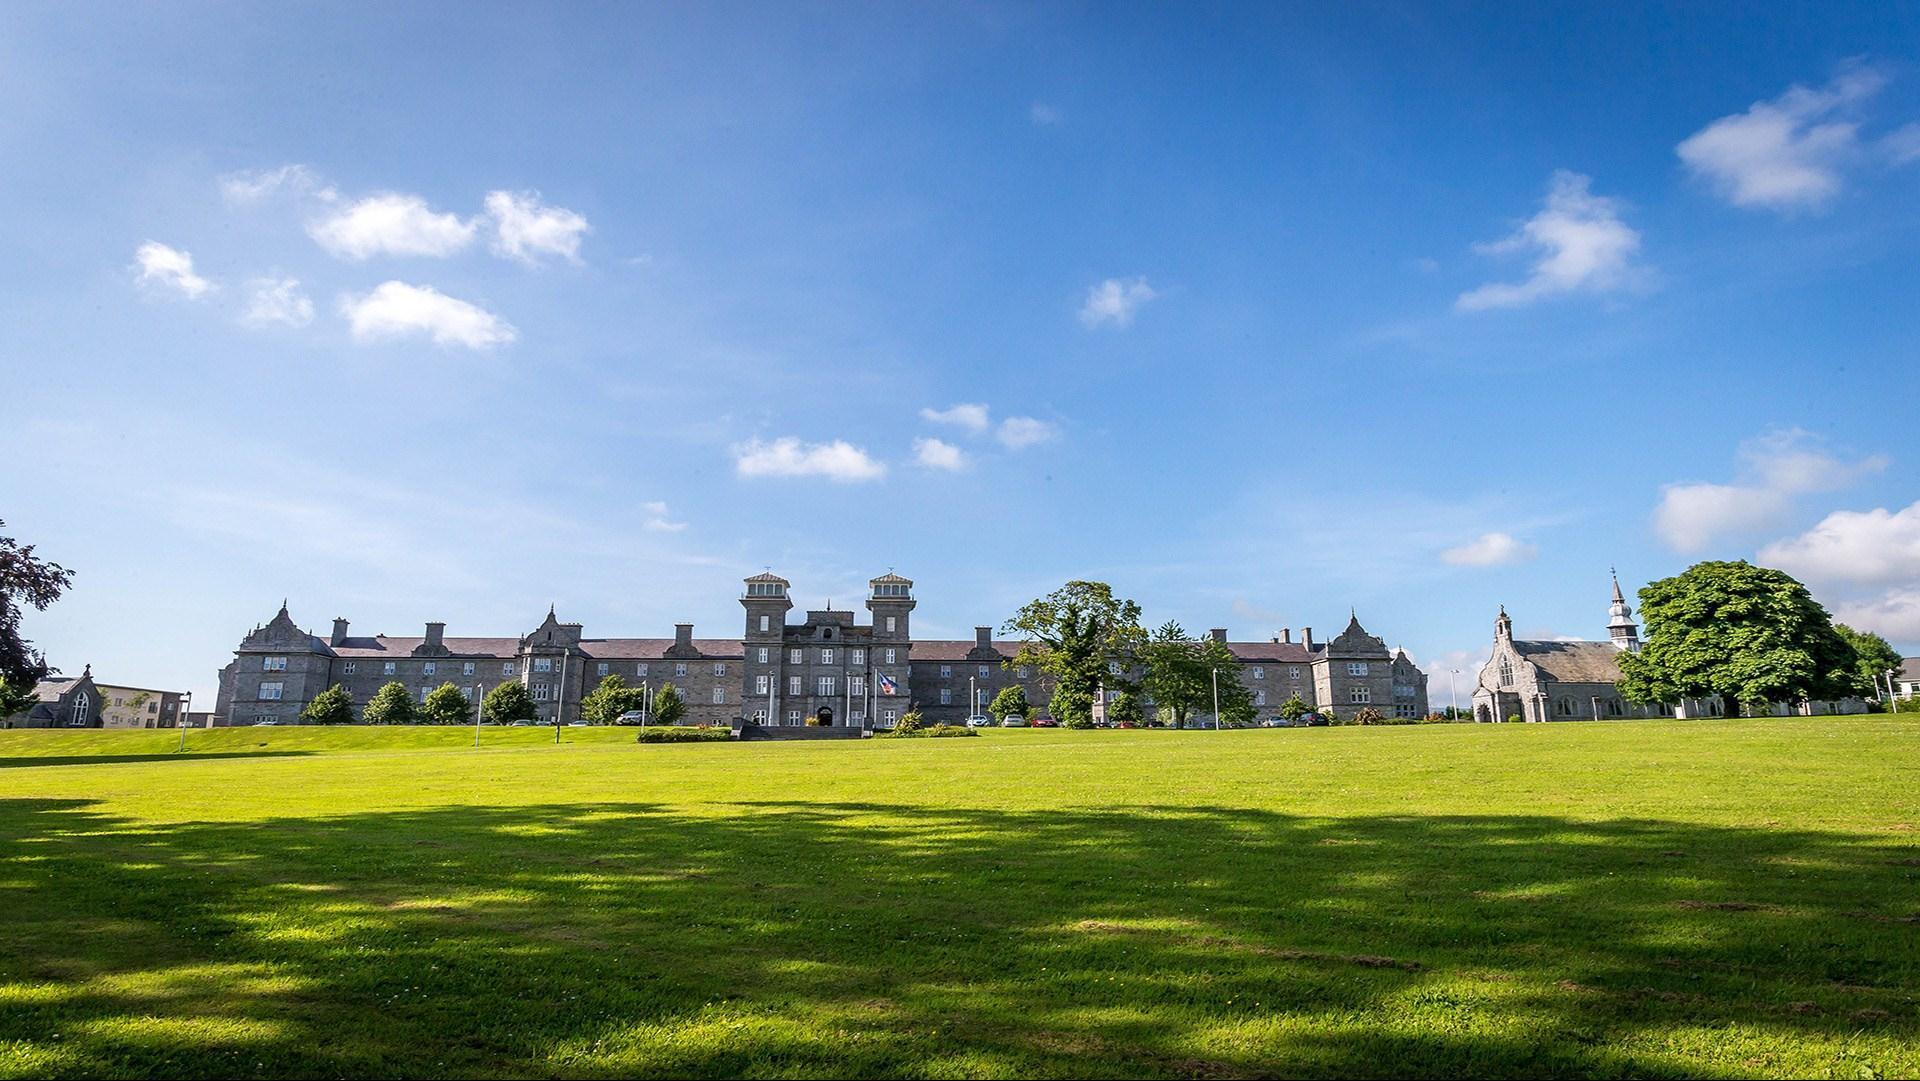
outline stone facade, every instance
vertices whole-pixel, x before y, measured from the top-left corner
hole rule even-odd
[[[34,687],[35,702],[25,711],[0,720],[0,728],[102,728],[101,704],[102,692],[92,681],[90,664],[80,677],[44,679]]]
[[[173,728],[180,722],[187,695],[181,692],[117,685],[97,684],[102,699],[101,720],[104,728]]]
[[[442,683],[453,682],[473,701],[507,680],[525,684],[547,722],[576,720],[581,699],[606,675],[617,674],[634,686],[672,682],[688,705],[684,723],[802,725],[808,722],[888,728],[910,708],[919,708],[928,723],[961,723],[1007,687],[1021,685],[1036,712],[1044,712],[1053,689],[1044,673],[1012,663],[1021,643],[994,639],[990,627],[977,627],[973,640],[914,640],[910,618],[917,605],[912,580],[890,573],[870,580],[865,623],[854,612],[828,607],[791,624],[790,582],[769,572],[747,579],[741,596],[744,628],[740,638],[695,639],[692,624],[678,624],[674,638],[590,638],[551,611],[537,628],[518,638],[447,637],[444,624],[426,623],[421,637],[353,636],[342,618],[325,638],[297,627],[285,607],[245,637],[219,678],[217,724],[296,723],[307,702],[331,685],[341,684],[362,708],[382,685],[398,680],[417,702]],[[1343,634],[1325,645],[1314,644],[1309,627],[1296,644],[1290,632],[1268,642],[1228,642],[1261,718],[1271,717],[1293,693],[1313,707],[1335,707],[1347,713],[1368,704],[1388,715],[1421,716],[1427,711],[1426,678],[1407,658],[1366,633],[1355,618]]]

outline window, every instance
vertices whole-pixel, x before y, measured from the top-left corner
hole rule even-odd
[[[1393,688],[1393,693],[1396,698],[1403,698],[1410,699],[1415,696],[1415,687],[1411,685],[1396,683]]]
[[[789,726],[796,726],[800,724],[800,712],[797,710],[789,710],[787,714],[786,723]]]
[[[1023,680],[1030,678],[1030,668],[1027,666],[1019,666],[1016,670],[1016,678]]]
[[[259,687],[258,700],[280,701],[283,696],[283,682],[262,682]]]
[[[1255,692],[1254,703],[1257,706],[1266,706],[1266,693],[1263,689]]]
[[[1260,666],[1254,666],[1251,670],[1252,678],[1256,680],[1264,680],[1264,668]]]
[[[833,629],[831,627],[822,629],[822,638],[825,640],[831,640],[833,637]]]
[[[789,655],[789,664],[799,665],[803,663],[803,650],[795,648],[790,650]]]
[[[343,674],[347,675],[351,675],[355,674],[356,668],[355,662],[351,661],[346,661],[343,666]]]
[[[395,675],[396,671],[396,662],[391,661],[383,662],[383,675],[390,676]]]
[[[1350,703],[1361,704],[1370,703],[1370,688],[1366,686],[1363,685],[1350,688]]]
[[[1504,687],[1509,687],[1513,685],[1513,671],[1510,662],[1503,659],[1499,669],[1499,684]]]
[[[897,720],[897,709],[886,709],[883,715],[885,723],[891,727]]]
[[[1349,662],[1345,665],[1348,676],[1364,677],[1368,675],[1369,667],[1366,662]]]
[[[769,655],[769,651],[767,647],[758,647],[756,657],[757,663],[764,664],[768,663]]]
[[[717,677],[724,677],[727,673],[727,665],[724,663],[715,663],[713,666],[713,675]]]
[[[475,674],[476,666],[474,662],[463,662],[462,671],[463,676],[472,676]]]
[[[429,661],[423,664],[423,674],[429,676],[437,674],[437,662]]]
[[[765,695],[769,693],[770,681],[767,675],[756,675],[755,688],[756,695]]]
[[[939,692],[939,696],[940,704],[944,706],[952,704],[952,693],[950,689],[942,688]]]
[[[596,674],[601,677],[606,677],[610,671],[610,665],[605,662],[599,662],[596,667]]]
[[[420,688],[420,700],[423,705],[426,701],[432,690],[433,689],[424,686]]]
[[[770,628],[770,616],[763,614],[758,617],[758,628],[759,632],[764,633],[768,632]]]
[[[648,665],[643,662],[636,665],[636,672],[638,676],[644,677],[648,675]]]
[[[886,632],[890,634],[896,632],[897,621],[895,616],[890,615],[886,617],[885,626]]]
[[[502,676],[514,676],[516,669],[515,662],[512,661],[502,662],[501,670]]]
[[[550,673],[553,669],[552,659],[548,657],[537,657],[533,659],[533,666],[532,671],[536,673]]]
[[[748,596],[762,596],[777,597],[782,595],[782,588],[779,582],[756,582],[748,584]]]
[[[862,666],[865,662],[865,649],[852,649],[850,652],[850,663],[855,666]]]
[[[951,665],[940,665],[940,678],[946,679],[951,677],[952,673]]]
[[[1109,675],[1117,676],[1121,674],[1121,668],[1119,662],[1115,661],[1111,661],[1107,664]]]
[[[677,677],[685,677],[687,674],[687,665],[683,662],[677,662],[674,667],[674,675]]]
[[[850,694],[857,696],[865,696],[865,681],[862,675],[855,674],[848,677],[848,690]]]
[[[287,666],[287,658],[283,656],[271,656],[263,658],[263,671],[285,671]]]
[[[820,676],[817,680],[816,694],[825,697],[832,697],[836,692],[836,679],[832,676]]]
[[[713,704],[724,704],[726,700],[724,687],[720,686],[715,686],[712,690],[712,700]]]
[[[980,679],[985,679],[990,677],[990,665],[978,665],[977,674]]]
[[[473,693],[474,689],[470,686],[461,688],[461,692],[463,696],[467,701],[471,702],[473,698]]]
[[[532,698],[537,701],[546,701],[550,699],[551,695],[551,686],[543,682],[533,684],[532,689]]]
[[[752,718],[753,722],[757,724],[764,723],[766,716],[766,711],[762,708],[757,708],[753,711]]]
[[[1301,670],[1299,666],[1289,666],[1288,671],[1289,679],[1297,681],[1301,678]]]
[[[889,647],[884,653],[885,663],[892,664],[896,662],[896,651]]]
[[[820,649],[820,664],[832,664],[834,661],[834,650],[829,647]]]
[[[885,583],[874,586],[874,597],[905,597],[909,595],[908,588],[904,583]]]
[[[788,695],[797,696],[802,693],[802,677],[797,675],[789,676],[789,684]]]

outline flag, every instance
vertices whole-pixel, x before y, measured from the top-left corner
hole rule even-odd
[[[885,673],[877,674],[877,681],[880,693],[889,696],[897,694],[897,682]]]

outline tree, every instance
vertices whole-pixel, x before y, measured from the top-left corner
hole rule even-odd
[[[404,684],[397,680],[388,682],[379,688],[366,707],[362,717],[363,722],[370,725],[404,725],[413,723],[415,716],[414,704]]]
[[[1130,669],[1145,638],[1139,624],[1140,608],[1135,602],[1116,598],[1106,583],[1074,580],[1050,594],[1026,604],[1003,626],[1003,632],[1021,636],[1024,644],[1007,665],[1032,666],[1054,677],[1055,685],[1051,711],[1066,727],[1086,727],[1091,724],[1092,706],[1099,689],[1132,690],[1123,673]],[[1117,664],[1119,675],[1108,666]]]
[[[341,686],[336,684],[312,698],[301,712],[300,718],[303,723],[314,725],[329,725],[352,724],[355,719],[353,697]]]
[[[1151,633],[1139,651],[1145,667],[1143,686],[1158,708],[1168,711],[1172,727],[1183,728],[1189,715],[1210,705],[1210,675],[1201,656],[1199,644],[1189,637],[1177,622],[1169,621]]]
[[[532,721],[538,718],[538,710],[525,686],[516,681],[500,683],[484,696],[482,706],[482,715],[487,722],[497,724],[510,724],[516,721]]]
[[[1740,705],[1762,707],[1772,702],[1844,698],[1855,690],[1857,656],[1833,626],[1830,616],[1803,584],[1783,572],[1746,563],[1709,561],[1695,564],[1680,575],[1652,582],[1638,592],[1647,632],[1643,648],[1619,655],[1621,695],[1634,702],[1667,702],[1718,695],[1729,704],[1730,715]]]
[[[1289,722],[1295,722],[1313,711],[1298,694],[1294,694],[1279,707],[1279,714]]]
[[[989,712],[994,716],[1001,717],[1014,716],[1024,719],[1030,716],[1031,708],[1023,687],[1016,684],[1004,688],[994,697],[989,706]]]
[[[0,719],[23,713],[32,707],[37,701],[33,692],[33,687],[24,687],[11,683],[4,679],[0,679]]]
[[[1251,723],[1257,715],[1252,692],[1240,681],[1238,660],[1225,643],[1210,637],[1199,642],[1196,656],[1207,681],[1207,705],[1212,708],[1217,684],[1218,716],[1215,724],[1238,726]]]
[[[913,732],[922,729],[923,718],[919,708],[909,708],[898,720],[893,728],[897,732]]]
[[[616,724],[621,714],[644,708],[644,689],[628,686],[623,678],[615,673],[602,678],[596,689],[583,698],[580,708],[580,718],[591,724],[606,725]]]
[[[71,584],[72,572],[56,564],[35,558],[33,545],[20,545],[11,537],[0,536],[0,681],[29,694],[51,671],[44,658],[19,632],[23,604],[44,612]]]
[[[419,723],[433,725],[463,725],[469,723],[473,716],[473,706],[461,689],[452,682],[448,680],[428,694],[418,713]]]
[[[1127,724],[1138,726],[1144,723],[1144,713],[1137,696],[1131,691],[1122,690],[1115,693],[1107,708],[1106,714],[1109,722],[1116,725]]]
[[[662,724],[675,724],[686,714],[686,704],[678,691],[671,682],[665,682],[654,696],[653,703],[653,719]]]
[[[1863,697],[1884,697],[1886,693],[1886,676],[1889,671],[1899,669],[1902,664],[1902,656],[1881,636],[1874,633],[1857,631],[1844,624],[1834,624],[1835,631],[1852,649],[1855,655],[1854,671],[1856,675],[1853,694]]]

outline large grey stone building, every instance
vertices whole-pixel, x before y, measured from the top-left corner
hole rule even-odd
[[[746,618],[740,638],[695,638],[692,624],[678,624],[673,638],[590,638],[579,624],[561,622],[553,609],[534,630],[517,637],[448,637],[443,623],[426,623],[420,637],[353,636],[347,620],[337,619],[324,637],[298,627],[284,604],[274,617],[245,636],[219,677],[217,724],[294,723],[313,696],[338,683],[363,707],[383,684],[399,680],[417,700],[449,681],[475,700],[503,681],[524,683],[546,721],[577,719],[581,699],[609,674],[635,685],[673,683],[687,703],[687,722],[725,725],[737,719],[777,725],[826,724],[889,728],[910,708],[918,707],[929,722],[958,722],[985,708],[1004,687],[1019,685],[1042,711],[1053,689],[1040,671],[1011,664],[1021,643],[994,639],[990,627],[977,627],[973,640],[915,640],[910,623],[917,604],[911,580],[891,573],[870,580],[864,624],[850,611],[828,607],[790,623],[790,582],[767,572],[746,579],[740,601]],[[1414,717],[1427,713],[1426,676],[1401,652],[1390,650],[1355,619],[1331,642],[1316,643],[1307,627],[1297,643],[1289,631],[1266,642],[1227,642],[1261,717],[1271,716],[1293,694],[1312,706],[1354,710],[1367,705],[1393,716]],[[1225,629],[1210,634],[1226,642]]]

